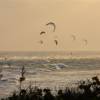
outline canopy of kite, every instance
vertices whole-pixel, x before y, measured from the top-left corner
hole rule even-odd
[[[87,45],[88,44],[88,40],[84,39],[83,40],[84,44]]]
[[[72,34],[72,36],[71,34],[72,40],[76,40],[76,36]]]
[[[58,45],[58,41],[56,40],[54,40],[55,44]]]
[[[45,31],[41,31],[40,34],[41,35],[46,34],[46,32]]]
[[[56,27],[55,23],[51,22],[50,22],[46,24],[46,26],[50,26],[53,27],[53,32],[55,32],[56,28]]]
[[[43,40],[40,40],[39,43],[42,44],[44,43]]]

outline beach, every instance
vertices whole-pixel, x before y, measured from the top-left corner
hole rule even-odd
[[[12,56],[10,53],[9,55],[5,54],[8,58],[5,60],[3,56],[0,61],[0,67],[1,71],[0,74],[4,76],[1,77],[0,84],[0,96],[6,96],[13,92],[14,90],[18,90],[19,84],[19,80],[18,82],[20,75],[22,66],[26,67],[25,68],[25,79],[23,87],[28,87],[29,83],[31,82],[34,87],[36,85],[42,88],[48,87],[52,89],[57,88],[63,88],[67,86],[70,87],[75,87],[80,82],[78,81],[90,79],[91,77],[96,76],[100,77],[100,58],[95,56],[91,57],[88,57],[88,58],[84,56],[83,58],[76,57],[74,56],[73,58],[67,56],[65,59],[65,56],[60,58],[60,53],[58,56],[51,57],[49,53],[48,57],[49,55],[49,59],[45,54],[45,56],[41,55],[41,59],[40,56],[38,56],[34,55],[34,56],[29,53],[28,55],[22,54],[25,56],[20,55],[17,55],[16,53]],[[59,58],[56,57],[58,57],[59,55]]]

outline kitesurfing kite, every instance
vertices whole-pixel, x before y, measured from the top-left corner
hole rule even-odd
[[[43,40],[40,40],[39,43],[42,44],[44,43]]]
[[[55,44],[58,45],[58,41],[56,40],[54,40]]]
[[[87,39],[83,39],[84,44],[87,45],[88,44],[88,40]]]
[[[71,37],[74,42],[76,40],[76,36],[72,34]]]
[[[41,31],[40,34],[41,35],[46,34],[46,32],[45,31]]]
[[[46,24],[46,26],[50,26],[53,27],[53,32],[55,32],[56,28],[56,26],[54,22],[50,22]]]

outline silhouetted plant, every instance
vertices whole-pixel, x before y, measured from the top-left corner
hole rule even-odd
[[[63,90],[61,89],[57,91],[55,92],[57,92],[56,95],[52,94],[51,89],[47,88],[41,89],[35,86],[33,89],[32,84],[29,84],[31,85],[27,88],[29,89],[22,89],[18,92],[19,93],[15,92],[9,97],[5,99],[1,99],[4,100],[100,100],[100,86],[99,82],[100,82],[98,77],[96,76],[97,77],[92,77],[92,79],[90,80],[88,80],[80,82],[80,83],[76,89],[75,91],[75,88],[68,88],[68,87]]]
[[[25,81],[25,75],[24,77],[25,73],[25,67],[23,66],[21,70],[21,77],[19,79],[20,87],[19,87],[21,91],[22,86],[22,82]]]

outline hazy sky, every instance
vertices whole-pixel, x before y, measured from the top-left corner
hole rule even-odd
[[[3,50],[8,51],[24,51],[49,50],[100,50],[100,44],[99,46],[100,40],[100,0],[0,0],[0,50],[3,51]],[[57,27],[55,32],[52,32],[52,27],[46,27],[45,24],[50,21],[52,21],[56,23]],[[42,31],[46,31],[48,35],[42,36],[38,34]],[[59,45],[55,47],[54,41],[55,37],[59,41]],[[76,37],[76,41],[72,41],[71,34],[74,34]],[[42,38],[44,41],[44,45],[41,45],[37,42],[41,40]],[[88,42],[87,47],[82,40],[87,38]]]

